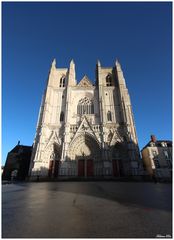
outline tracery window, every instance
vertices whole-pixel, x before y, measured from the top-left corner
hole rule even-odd
[[[107,114],[107,119],[108,121],[112,121],[112,116],[111,111],[108,111]]]
[[[94,114],[94,106],[93,101],[86,97],[80,100],[79,101],[78,105],[77,106],[77,114]]]
[[[108,74],[106,78],[106,86],[112,86],[112,78],[111,74]]]
[[[60,80],[59,88],[60,87],[65,87],[65,76],[63,75]]]

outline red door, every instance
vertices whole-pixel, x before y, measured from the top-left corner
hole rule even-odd
[[[49,165],[48,173],[48,177],[51,177],[52,176],[53,166],[53,160],[50,160]]]
[[[123,167],[122,160],[120,160],[118,161],[119,171],[119,176],[124,176],[124,172]]]
[[[116,160],[112,160],[113,170],[113,176],[114,176],[118,177],[119,175],[119,170],[118,161]]]
[[[93,160],[87,160],[87,176],[93,176]]]
[[[54,176],[55,178],[58,177],[59,163],[60,162],[56,160],[55,162],[54,160]]]
[[[84,160],[78,160],[78,176],[84,176],[85,175],[84,172],[85,174],[84,164]]]

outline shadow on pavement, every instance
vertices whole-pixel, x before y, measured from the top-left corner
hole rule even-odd
[[[172,211],[172,185],[168,183],[169,184],[163,183],[156,183],[158,184],[153,183],[139,182],[120,182],[108,181],[110,182],[104,181],[105,182],[99,181],[101,182],[50,182],[28,183],[22,183],[21,186],[25,186],[27,190],[39,192],[39,190],[46,191],[50,191],[57,195],[59,191],[63,192],[79,194],[87,195],[93,197],[101,198],[113,201],[116,201],[122,204],[129,206],[143,207],[149,210],[154,208],[168,211]]]

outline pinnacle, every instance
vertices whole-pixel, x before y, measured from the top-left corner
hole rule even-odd
[[[115,65],[119,64],[119,62],[117,58],[115,63],[117,64]]]
[[[53,66],[56,67],[56,59],[54,58],[52,62],[52,68]]]
[[[97,60],[97,65],[100,66],[101,66],[101,64],[99,60]]]
[[[71,66],[71,64],[75,64],[73,59],[71,59],[70,64]]]
[[[121,65],[118,59],[117,58],[115,63],[116,65],[117,66],[121,67]]]

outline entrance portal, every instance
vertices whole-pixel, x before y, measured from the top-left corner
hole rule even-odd
[[[70,145],[68,157],[72,160],[76,160],[78,164],[78,176],[81,177],[90,177],[95,175],[94,173],[96,169],[97,165],[95,165],[96,161],[98,164],[98,162],[101,158],[101,150],[100,145],[95,137],[89,133],[85,132],[82,134],[81,134],[73,140],[73,141]]]
[[[120,176],[119,167],[119,165],[118,160],[114,159],[112,160],[113,172],[113,176],[118,177]]]
[[[122,160],[120,159],[113,159],[112,162],[113,172],[113,176],[118,177],[123,177],[124,176],[123,167]]]
[[[93,160],[92,159],[88,159],[87,162],[87,167],[86,165],[87,169],[87,176],[93,176],[93,168],[94,170],[93,164]]]
[[[78,161],[78,176],[81,177],[87,176],[88,177],[93,176],[94,169],[93,164],[93,160],[91,159],[81,159],[79,160]]]
[[[48,175],[49,178],[54,177],[54,178],[58,177],[59,165],[59,161],[57,160],[50,160],[49,164]]]
[[[85,176],[85,172],[84,159],[80,159],[79,161],[78,159],[78,176],[81,177]]]

